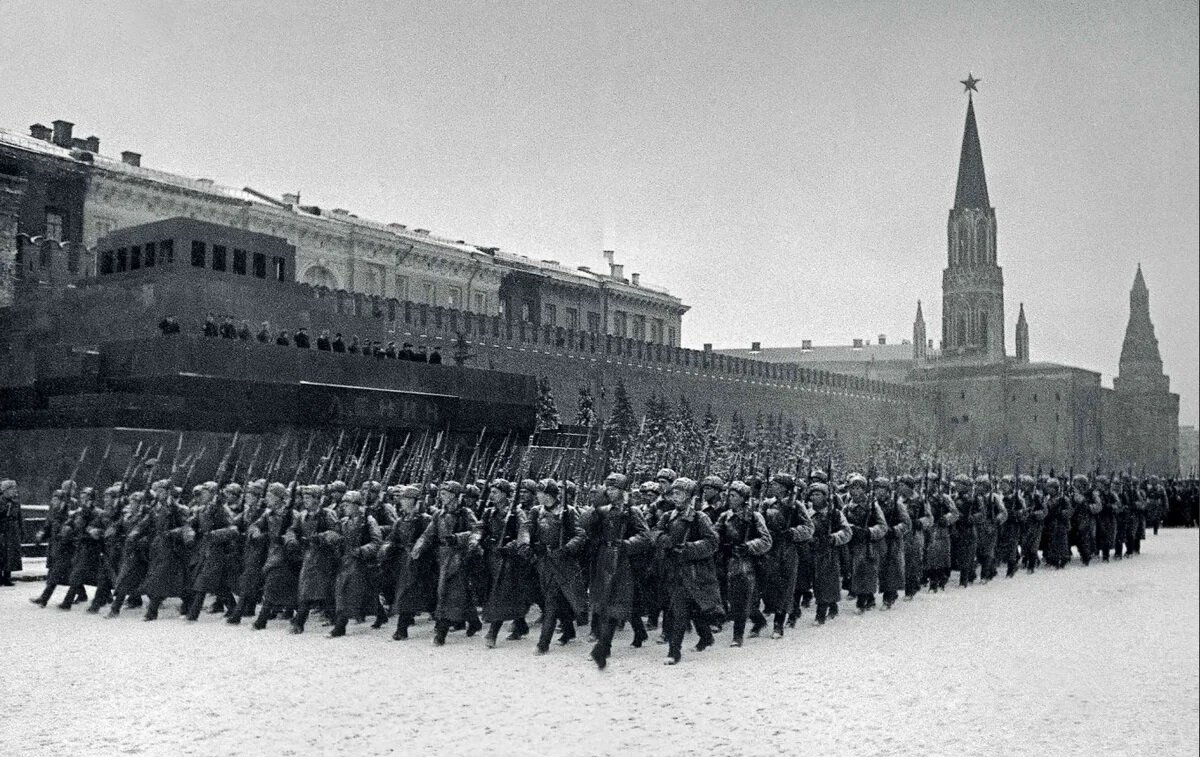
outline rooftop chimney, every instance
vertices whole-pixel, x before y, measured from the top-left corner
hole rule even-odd
[[[761,343],[757,341],[751,343],[751,352],[759,352],[761,349]]]
[[[394,222],[388,224],[388,228],[394,231],[404,231],[407,229],[406,225]],[[287,201],[288,195],[285,195],[285,201]]]
[[[615,254],[614,250],[604,250],[603,255],[605,259],[610,265],[614,262]]]
[[[633,286],[640,286],[640,273],[635,272],[631,274],[631,278]]]
[[[30,126],[30,136],[36,139],[44,141],[51,141],[53,132],[50,128],[40,123],[37,123]]]
[[[612,278],[622,280],[624,279],[623,266],[622,264],[610,264],[610,274]]]
[[[210,178],[205,178],[197,178],[196,181],[197,183],[210,186],[214,184],[214,180]]]
[[[300,194],[298,193],[284,193],[281,198],[283,203],[287,205],[296,206],[300,205]]]
[[[878,344],[881,346],[885,346],[887,343],[886,339],[887,339],[885,334],[878,334]]]
[[[52,122],[53,128],[52,142],[61,147],[70,148],[72,143],[72,135],[73,123],[62,120],[56,120]]]
[[[811,339],[803,339],[802,342],[801,349],[805,351],[811,351],[813,348],[813,344]]]
[[[133,151],[121,151],[121,159],[123,163],[136,167],[140,167],[141,154]]]
[[[335,208],[331,210],[332,214],[336,216],[346,216],[350,215],[348,210],[340,208]]]
[[[713,348],[713,347],[712,343],[704,343],[703,346],[703,351],[706,352],[711,352]]]
[[[93,153],[100,153],[100,142],[99,137],[92,135],[83,140],[83,149]]]
[[[863,338],[853,338],[853,348],[857,349],[861,349],[863,346]]]

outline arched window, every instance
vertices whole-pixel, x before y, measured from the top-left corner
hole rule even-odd
[[[303,283],[309,284],[313,286],[322,286],[332,289],[336,289],[340,288],[337,280],[333,273],[323,266],[317,265],[313,265],[306,269],[302,278]]]

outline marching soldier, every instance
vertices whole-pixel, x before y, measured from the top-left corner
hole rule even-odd
[[[809,495],[812,512],[814,535],[812,543],[814,598],[817,604],[815,624],[822,625],[830,618],[836,617],[838,613],[838,604],[841,598],[841,547],[849,543],[852,537],[852,530],[841,509],[835,506],[829,496],[827,484],[819,481],[810,486]]]
[[[286,495],[286,489],[279,487],[272,495],[265,479],[258,479],[247,486],[247,494],[243,508],[235,517],[234,525],[238,528],[241,547],[239,554],[241,566],[237,576],[236,591],[239,603],[226,614],[226,622],[233,625],[239,624],[243,618],[254,617],[257,606],[262,601],[264,577],[263,570],[270,546],[262,528],[258,525],[267,508],[278,505],[281,498]]]
[[[95,490],[91,487],[85,487],[80,492],[79,505],[71,515],[70,538],[74,543],[74,547],[70,575],[68,581],[69,590],[59,608],[68,611],[76,597],[81,601],[86,597],[85,585],[97,586],[101,569],[103,544],[103,527],[101,510],[95,506]]]
[[[302,488],[303,509],[297,513],[285,538],[295,543],[303,554],[297,592],[297,609],[291,622],[290,633],[303,634],[307,618],[313,608],[328,610],[334,591],[339,555],[337,548],[340,538],[339,519],[333,508],[322,506],[320,485],[309,485]]]
[[[879,554],[879,579],[884,609],[891,609],[902,591],[906,588],[907,573],[905,561],[907,549],[907,543],[913,532],[913,523],[906,500],[902,502],[898,496],[890,496],[891,482],[885,477],[878,477],[875,483],[876,505],[883,512],[887,529]]]
[[[1146,509],[1146,518],[1147,526],[1152,528],[1154,536],[1158,534],[1160,525],[1167,512],[1168,504],[1166,491],[1157,475],[1151,475],[1145,491]]]
[[[411,558],[417,561],[425,552],[436,550],[438,568],[437,601],[433,644],[443,646],[452,623],[466,622],[468,638],[478,632],[482,626],[472,602],[467,567],[470,556],[478,552],[481,533],[479,522],[470,511],[460,506],[461,484],[455,481],[445,481],[438,490],[440,509],[436,511],[426,529],[412,549]]]
[[[1061,570],[1071,559],[1070,536],[1073,508],[1071,500],[1061,494],[1061,481],[1052,475],[1046,483],[1047,497],[1046,501],[1047,513],[1045,529],[1047,530],[1047,549],[1045,555],[1047,564]]]
[[[141,606],[140,588],[148,568],[149,527],[148,518],[151,511],[143,491],[130,492],[126,509],[120,516],[119,521],[110,522],[108,528],[114,531],[113,539],[120,539],[120,556],[113,589],[113,598],[106,617],[113,618],[118,616],[123,607],[133,609]]]
[[[37,540],[40,543],[48,543],[47,562],[47,573],[44,590],[39,597],[30,598],[30,602],[44,608],[48,603],[56,587],[63,584],[69,584],[71,572],[71,562],[74,551],[74,543],[70,538],[70,515],[73,504],[66,489],[58,489],[53,492],[47,516]]]
[[[993,491],[991,479],[986,474],[976,478],[976,489],[977,505],[976,514],[979,519],[977,525],[977,555],[980,566],[981,583],[987,583],[998,575],[996,564],[996,549],[999,531],[1007,518],[1007,512],[1000,496]]]
[[[337,538],[331,541],[340,559],[335,586],[335,599],[336,617],[334,627],[328,636],[335,638],[345,636],[348,620],[352,617],[359,617],[369,602],[373,609],[378,602],[378,596],[372,596],[369,568],[376,558],[382,542],[381,532],[375,519],[364,511],[362,493],[358,491],[348,491],[342,497],[343,515],[336,529]]]
[[[193,503],[196,509],[191,521],[191,526],[196,538],[195,552],[196,558],[192,586],[191,605],[187,615],[189,621],[197,621],[202,610],[205,598],[209,594],[214,595],[220,607],[235,611],[237,606],[228,583],[229,563],[231,559],[230,548],[238,533],[233,514],[223,501],[215,495],[219,487],[216,482],[210,481],[193,488]],[[231,483],[227,488],[227,496],[240,496],[242,487]]]
[[[934,525],[927,498],[916,492],[916,478],[906,473],[898,478],[897,504],[906,509],[912,528],[904,535],[904,591],[906,601],[911,600],[919,593],[923,578],[926,574],[925,557],[926,535]]]
[[[762,561],[762,596],[765,614],[774,614],[772,638],[777,639],[784,635],[784,626],[788,616],[798,610],[794,607],[798,564],[798,545],[811,540],[813,531],[811,519],[806,508],[795,499],[795,479],[787,472],[773,475],[768,487],[769,496],[761,503],[761,512],[771,535],[769,551]],[[758,636],[757,629],[752,629],[751,637]]]
[[[887,535],[889,527],[882,511],[875,502],[869,499],[866,479],[857,472],[848,477],[848,486],[852,502],[843,510],[852,532],[852,537],[849,542],[851,567],[851,592],[856,598],[856,607],[860,615],[875,606],[874,594],[878,591],[878,565],[876,553],[885,547],[878,543]]]
[[[941,490],[941,476],[935,472],[930,472],[927,476],[931,493],[927,503],[932,519],[932,526],[927,535],[925,554],[926,575],[928,579],[930,592],[935,593],[946,588],[954,562],[953,557],[954,540],[952,534],[960,514],[954,499]]]
[[[1024,496],[1017,486],[1017,479],[1012,475],[1005,475],[1000,480],[998,493],[1008,517],[998,529],[995,559],[1006,565],[1006,579],[1015,575],[1020,565],[1020,541],[1024,524],[1027,519],[1027,507]]]
[[[1114,536],[1114,558],[1120,561],[1127,552],[1131,538],[1130,534],[1135,525],[1135,517],[1131,495],[1131,484],[1128,474],[1123,474],[1120,484],[1120,488],[1114,491],[1114,505],[1116,526]]]
[[[22,570],[21,546],[24,539],[24,525],[21,506],[18,500],[19,490],[15,480],[7,479],[0,481],[0,586],[13,586],[12,574]]]
[[[977,529],[985,516],[980,511],[978,498],[972,480],[964,474],[959,474],[953,481],[953,502],[960,516],[956,521],[956,527],[952,533],[953,563],[959,574],[959,585],[964,588],[975,581],[976,575],[975,568],[978,552]]]
[[[757,563],[772,547],[772,535],[762,514],[751,508],[751,488],[742,481],[734,481],[728,488],[729,508],[721,512],[714,527],[719,539],[720,568],[726,588],[727,612],[733,623],[733,638],[730,646],[739,647],[743,645],[746,619],[758,608]]]
[[[1114,550],[1117,527],[1117,516],[1118,498],[1111,489],[1111,483],[1108,477],[1103,475],[1098,475],[1095,480],[1096,490],[1095,495],[1100,504],[1100,509],[1096,516],[1096,548],[1101,556],[1103,562],[1110,562],[1110,555]]]
[[[121,526],[121,483],[115,483],[103,492],[104,505],[97,522],[102,531],[101,542],[101,556],[95,594],[86,612],[90,614],[97,614],[103,606],[109,603],[113,597],[113,591],[120,565],[122,546],[125,534]]]
[[[494,648],[504,621],[512,621],[511,632],[507,639],[513,642],[522,638],[530,631],[525,619],[530,604],[529,579],[522,541],[529,533],[524,534],[527,511],[509,502],[510,486],[489,488],[489,502],[481,522],[481,543],[483,547],[488,579],[487,593],[483,605],[483,622],[489,625],[485,639],[487,648]],[[542,627],[548,626],[553,630],[554,618],[544,617]],[[558,493],[556,484],[553,488],[555,499]],[[541,491],[541,484],[535,484],[535,489]],[[465,503],[460,507],[467,508]]]
[[[675,510],[660,519],[654,534],[654,541],[664,566],[670,613],[669,646],[666,664],[675,665],[681,660],[683,638],[689,625],[693,625],[699,637],[695,650],[702,651],[715,643],[709,620],[720,615],[721,603],[713,560],[718,544],[718,537],[707,517],[694,509],[691,502],[696,482],[687,478],[677,478],[667,495]]]
[[[291,502],[299,487],[295,482],[290,489],[279,481],[268,485],[264,511],[248,529],[247,540],[250,544],[266,543],[266,557],[262,567],[263,587],[261,608],[252,626],[253,630],[263,630],[277,613],[283,613],[285,619],[293,617],[298,604],[298,586],[302,556],[300,544],[289,534],[296,518]]]
[[[189,555],[195,536],[190,523],[188,508],[177,502],[169,480],[163,479],[154,483],[151,488],[152,508],[144,525],[148,540],[148,567],[139,592],[150,598],[144,617],[145,621],[155,621],[162,604],[167,598],[178,597],[183,599],[188,590],[187,577]]]
[[[1072,500],[1075,518],[1076,545],[1082,564],[1087,567],[1096,550],[1096,516],[1100,513],[1101,506],[1098,493],[1093,490],[1087,476],[1078,473],[1072,480]]]
[[[1037,481],[1032,476],[1024,474],[1018,478],[1025,510],[1025,515],[1021,532],[1021,553],[1022,563],[1028,573],[1032,574],[1040,562],[1038,553],[1047,512],[1045,495],[1037,489]]]
[[[602,671],[606,666],[617,625],[633,618],[634,576],[630,559],[632,555],[649,548],[651,541],[650,532],[640,512],[628,504],[628,479],[624,474],[610,473],[604,481],[604,500],[582,519],[584,529],[594,544],[589,584],[589,598],[592,611],[599,619],[598,637],[590,656]]]
[[[572,506],[561,503],[557,483],[550,479],[544,479],[538,483],[538,502],[521,524],[522,531],[519,541],[520,549],[532,559],[545,603],[537,648],[538,653],[547,653],[557,620],[563,628],[558,642],[565,645],[576,637],[575,621],[589,618],[585,577],[579,559],[588,540],[579,512]],[[640,626],[640,617],[631,616],[635,623],[635,634]],[[506,482],[498,480],[492,487]],[[646,635],[644,629],[640,629],[642,637]]]
[[[399,506],[397,516],[381,553],[381,562],[390,564],[396,577],[394,594],[391,605],[391,613],[397,617],[397,623],[392,638],[398,641],[408,639],[408,628],[414,624],[417,615],[433,606],[434,593],[433,574],[435,569],[426,558],[413,559],[413,548],[432,520],[430,515],[421,511],[419,502],[422,490],[417,486],[394,487],[394,496]]]

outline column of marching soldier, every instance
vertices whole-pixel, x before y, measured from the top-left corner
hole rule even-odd
[[[790,474],[727,483],[715,475],[697,482],[666,469],[635,488],[623,473],[610,473],[601,486],[585,487],[554,479],[394,486],[268,482],[202,483],[185,493],[169,479],[155,480],[143,491],[116,484],[100,492],[66,480],[55,493],[39,540],[50,544],[45,589],[30,601],[44,608],[59,585],[66,589],[59,608],[88,600],[86,586],[95,587],[87,612],[116,617],[125,609],[144,607],[144,620],[156,620],[166,599],[181,598],[180,615],[198,621],[208,597],[231,625],[246,619],[259,631],[280,617],[301,634],[315,609],[332,628],[330,637],[345,636],[348,623],[374,615],[373,629],[395,617],[394,640],[404,640],[420,615],[431,614],[433,644],[444,645],[450,631],[484,632],[485,644],[494,648],[506,622],[513,642],[532,632],[526,618],[533,605],[540,609],[536,651],[547,653],[557,627],[561,645],[575,639],[577,623],[589,627],[595,665],[605,668],[616,631],[628,622],[637,648],[660,626],[669,664],[680,662],[684,637],[694,628],[700,652],[730,623],[734,648],[766,631],[779,639],[815,601],[815,626],[836,618],[843,591],[861,613],[919,593],[944,591],[954,570],[962,587],[1046,565],[1061,569],[1072,560],[1072,546],[1083,564],[1138,554],[1148,526],[1156,532],[1166,507],[1166,491],[1156,478],[1073,476],[942,477],[937,473],[870,479],[853,472],[835,487],[819,469],[798,483]],[[0,481],[0,511],[11,512],[18,501],[17,484]]]

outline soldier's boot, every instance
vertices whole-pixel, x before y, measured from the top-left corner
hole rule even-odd
[[[745,631],[746,621],[746,617],[738,617],[733,619],[732,626],[732,639],[730,645],[732,647],[739,647],[743,646],[744,635]]]
[[[490,649],[495,648],[497,641],[498,635],[503,625],[503,621],[494,621],[489,624],[488,630],[485,636],[485,646]],[[547,628],[553,633],[553,625],[550,623],[543,623],[541,632],[544,636]],[[509,635],[509,640],[513,639],[513,635]]]
[[[73,602],[83,603],[88,601],[89,598],[84,585],[80,584],[73,589],[74,593]]]
[[[111,603],[106,617],[110,618],[114,618],[119,616],[122,606],[126,599],[123,595],[117,594],[114,597]]]
[[[576,631],[573,619],[569,617],[564,617],[561,622],[561,632],[558,641],[559,645],[565,645],[576,639]],[[640,625],[640,617],[638,620]]]
[[[783,637],[786,617],[786,613],[776,613],[774,617],[773,630],[771,637],[773,639],[778,639]]]
[[[475,611],[471,610],[467,616],[466,625],[466,635],[468,638],[472,637],[482,629],[482,624]]]
[[[0,569],[0,586],[10,587],[15,586],[14,582],[12,580],[12,571],[6,567]]]
[[[43,608],[46,607],[57,585],[52,583],[47,583],[44,588],[43,592],[39,596],[34,598],[30,598],[30,602]]]
[[[193,622],[197,621],[200,614],[203,608],[204,601],[206,596],[204,592],[195,592],[191,599],[191,603],[186,615],[187,620]]]
[[[306,605],[295,612],[291,621],[290,629],[290,633],[295,634],[303,634],[310,610]]]
[[[226,596],[221,594],[217,594],[215,599],[208,611],[211,614],[225,613],[228,606],[226,603]]]
[[[612,640],[616,630],[614,620],[608,619],[601,623],[599,638],[591,650],[590,655],[599,670],[604,670],[607,664],[607,660],[611,653],[611,648]]]
[[[290,621],[295,615],[295,610],[292,608],[283,608],[280,614],[281,619]]]
[[[649,613],[645,624],[648,630],[655,630],[658,628],[659,616],[659,612],[656,610]]]
[[[839,604],[836,602],[834,602],[829,604],[828,618],[831,619],[837,616],[839,611]]]
[[[529,633],[529,626],[523,618],[514,619],[511,625],[511,631],[506,640],[515,641],[520,640]],[[542,626],[549,626],[553,632],[554,624],[554,618],[544,618]]]
[[[806,590],[802,592],[801,597],[800,607],[806,609],[810,608],[813,597],[813,592]]]
[[[128,597],[125,606],[126,609],[137,609],[142,607],[143,602],[140,594],[135,594]]]
[[[699,637],[696,646],[694,647],[695,651],[700,652],[715,644],[715,637],[707,621],[697,618],[694,623],[695,628]]]
[[[400,615],[398,618],[395,630],[392,636],[393,640],[399,641],[408,639],[408,626],[412,624],[413,620],[411,616]]]
[[[152,621],[157,620],[159,610],[164,599],[161,597],[151,597],[147,606],[147,608],[143,618],[144,621]]]
[[[436,646],[444,646],[447,635],[449,631],[450,623],[448,620],[440,619],[436,621],[434,630],[433,643]]]
[[[334,626],[328,635],[331,638],[338,638],[346,635],[346,628],[348,621],[348,617],[343,614],[338,614],[337,619]]]
[[[635,648],[641,648],[643,644],[649,637],[647,629],[640,616],[635,615],[631,617],[631,624],[634,634],[631,646]]]
[[[1109,549],[1101,549],[1102,562],[1109,562],[1110,560]]]
[[[677,665],[681,660],[682,655],[681,646],[681,639],[677,642],[673,637],[668,647],[668,654],[663,663],[667,665]]]
[[[752,638],[757,638],[767,623],[766,618],[760,610],[756,609],[750,614],[749,618],[752,624],[749,636]]]
[[[817,602],[816,616],[814,621],[814,625],[820,626],[825,624],[828,616],[830,605],[826,603]]]
[[[98,614],[101,608],[110,601],[109,593],[107,589],[97,589],[92,601],[86,611],[89,614]]]
[[[80,593],[83,593],[82,585],[77,587],[70,587],[61,603],[57,606],[60,610],[70,610]]]
[[[239,600],[237,605],[227,614],[225,619],[228,624],[233,625],[239,625],[243,617],[250,617],[254,615],[254,608],[248,595],[243,595]]]
[[[267,626],[268,621],[273,613],[270,605],[264,602],[255,620],[251,626],[253,630],[264,630]]]
[[[377,629],[381,628],[386,624],[388,617],[387,611],[382,602],[377,598],[376,598],[374,615],[375,613],[375,619],[372,624],[371,629]]]

